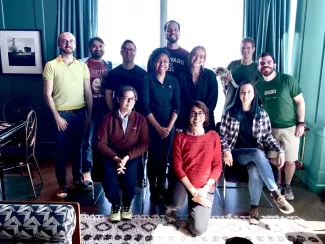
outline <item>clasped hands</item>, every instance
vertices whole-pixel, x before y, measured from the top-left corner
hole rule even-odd
[[[121,158],[117,156],[115,156],[113,160],[115,161],[117,169],[117,173],[120,174],[125,174],[126,167],[125,166],[128,160],[129,160],[129,156],[127,154],[125,157]]]
[[[158,134],[163,138],[167,138],[168,137],[171,130],[169,127],[165,127],[159,126],[157,129]]]
[[[198,203],[206,208],[210,208],[212,207],[212,203],[211,202],[207,197],[208,191],[209,193],[210,187],[207,185],[204,186],[204,187],[197,189],[195,189],[192,193],[193,198],[192,199],[193,201]]]

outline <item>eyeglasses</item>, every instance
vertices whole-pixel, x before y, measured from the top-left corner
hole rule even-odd
[[[134,53],[135,53],[136,49],[134,48],[122,48],[121,50],[126,53],[129,51],[129,52]]]
[[[136,100],[136,98],[134,97],[131,98],[127,97],[122,97],[123,101],[128,102],[135,102]]]
[[[197,112],[193,111],[191,111],[190,115],[191,117],[202,116],[206,114],[202,111]]]
[[[64,39],[60,39],[60,42],[65,45],[68,43],[70,44],[74,44],[75,42],[76,41],[72,39],[70,40]]]

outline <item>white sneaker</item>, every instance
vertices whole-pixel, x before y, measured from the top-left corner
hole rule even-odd
[[[93,183],[90,172],[85,172],[87,173],[83,173],[83,179],[85,183],[87,186],[87,190],[92,190],[93,186]]]

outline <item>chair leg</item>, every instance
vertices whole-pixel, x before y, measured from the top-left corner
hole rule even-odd
[[[35,164],[37,168],[37,170],[39,174],[42,184],[44,184],[43,178],[39,167],[38,163],[34,154],[32,154],[33,159]]]
[[[267,196],[262,189],[262,193],[264,197],[265,197],[269,204],[270,204],[271,208],[273,208],[273,205]]]
[[[222,208],[224,208],[224,203],[222,198],[217,187],[216,186],[215,190],[217,194],[221,204]]]
[[[99,193],[96,199],[93,204],[93,208],[95,208],[96,203],[98,202],[99,198],[104,191],[104,189],[102,188]],[[94,186],[93,187],[94,189]]]
[[[223,208],[225,208],[226,202],[226,181],[224,178],[223,187],[223,199],[224,205],[223,203]]]
[[[30,179],[33,191],[33,193],[36,200],[37,197],[33,181],[31,173],[30,166],[27,161],[26,167],[27,165],[28,172]]]
[[[4,172],[2,166],[0,166],[0,173],[1,183],[2,199],[4,202],[6,199],[6,193],[4,179]]]

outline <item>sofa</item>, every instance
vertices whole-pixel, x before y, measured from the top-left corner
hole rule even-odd
[[[0,201],[0,243],[57,243],[70,244],[81,243],[80,230],[80,207],[78,203],[70,202],[23,202],[17,201],[13,202],[9,201]]]

